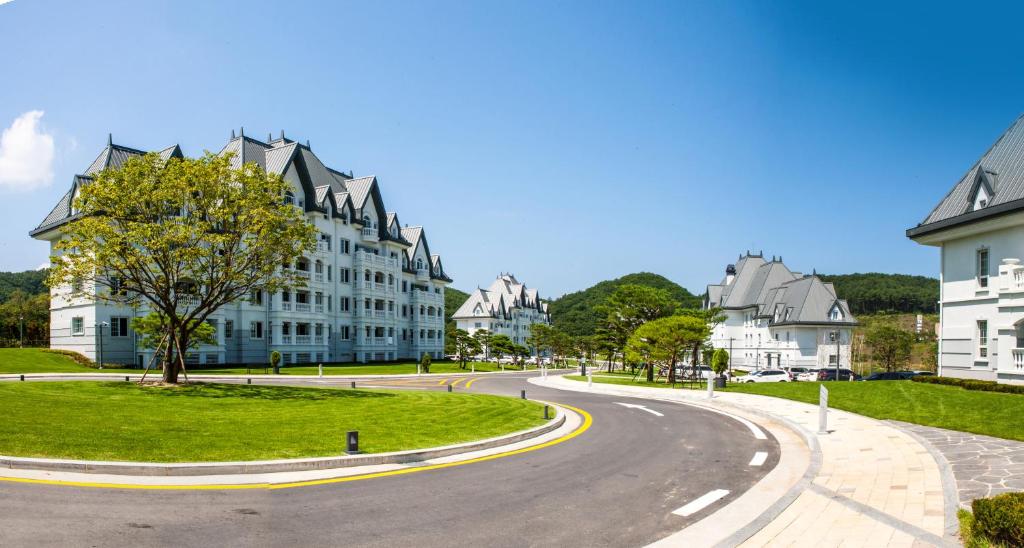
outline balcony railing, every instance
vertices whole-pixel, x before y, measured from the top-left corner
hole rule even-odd
[[[324,274],[322,273],[315,273],[314,276],[314,281],[320,283],[324,282]]]
[[[319,241],[316,245],[316,250],[318,253],[325,254],[330,252],[330,248],[327,242],[323,241]]]
[[[178,294],[177,297],[179,307],[185,307],[190,308],[198,306],[200,302],[200,298],[198,296],[189,294]]]
[[[310,277],[310,272],[307,270],[296,270],[294,271],[296,275],[302,278],[309,279]]]
[[[386,318],[386,311],[382,310],[374,310],[374,317],[379,318],[381,319]]]
[[[1012,351],[1012,355],[1014,367],[1018,370],[1024,370],[1024,348],[1013,348]]]
[[[353,256],[355,266],[376,266],[393,269],[397,267],[397,260],[392,258],[362,251],[357,251]]]
[[[298,312],[310,312],[311,308],[311,305],[307,303],[296,303],[295,306],[295,311]]]
[[[315,305],[315,312],[318,313],[322,313],[324,312],[324,308],[323,304],[319,304]]]
[[[289,333],[288,335],[282,335],[282,344],[284,344],[288,345],[292,344],[292,337]]]
[[[416,277],[418,281],[425,281],[429,280],[430,275],[429,270],[425,269],[416,269]]]
[[[311,335],[296,335],[295,339],[297,345],[307,345],[311,343]]]
[[[291,302],[282,302],[281,305],[281,310],[286,311],[290,311],[292,310],[292,306]]]
[[[367,241],[378,242],[378,228],[364,227],[362,230],[362,238]]]
[[[373,344],[379,346],[386,345],[388,340],[384,337],[374,337],[373,340]]]
[[[324,344],[324,337],[322,336],[315,336],[314,339],[314,344],[320,345]]]

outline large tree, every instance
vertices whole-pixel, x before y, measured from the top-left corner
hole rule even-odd
[[[873,357],[888,371],[892,371],[909,362],[914,341],[914,334],[889,324],[877,324],[870,329],[865,338],[865,342],[871,349]]]
[[[652,320],[638,327],[628,340],[627,352],[637,357],[641,357],[649,362],[665,364],[669,370],[669,382],[674,383],[676,364],[684,357],[686,353],[706,340],[710,333],[706,322],[699,318],[678,315]],[[652,363],[648,363],[647,380],[653,383],[654,377]]]
[[[168,383],[176,383],[195,330],[220,307],[239,300],[249,299],[257,292],[271,293],[306,282],[289,267],[299,255],[314,251],[317,232],[300,209],[282,201],[289,183],[251,163],[232,170],[229,157],[207,154],[201,158],[164,160],[153,154],[128,159],[121,168],[103,171],[91,182],[81,185],[73,205],[78,217],[63,228],[63,238],[56,243],[48,285],[64,288],[73,296],[144,306],[166,318],[166,340],[162,348],[163,380]]]
[[[461,369],[465,369],[468,359],[480,352],[481,347],[479,342],[462,329],[454,329],[446,338],[446,353],[456,356],[460,364]]]
[[[631,335],[644,323],[659,318],[670,316],[676,309],[678,304],[667,291],[644,286],[628,284],[618,287],[596,311],[604,317],[600,330],[602,339],[616,353],[624,355],[624,349]],[[613,361],[609,360],[609,372]]]

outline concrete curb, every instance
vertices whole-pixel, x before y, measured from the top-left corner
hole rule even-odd
[[[75,472],[101,474],[145,476],[199,476],[291,472],[332,469],[385,464],[408,464],[509,445],[539,437],[561,427],[566,421],[565,410],[559,406],[540,401],[555,408],[556,416],[541,426],[502,436],[453,445],[387,453],[260,461],[165,463],[68,460],[0,456],[0,468],[43,471]]]
[[[945,456],[926,439],[907,428],[903,427],[899,421],[890,420],[883,421],[913,438],[927,450],[935,460],[939,467],[943,488],[945,523],[945,536],[947,541],[959,543],[959,520],[957,512],[960,506],[956,480],[951,467]]]

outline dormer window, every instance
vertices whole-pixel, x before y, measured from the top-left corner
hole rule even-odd
[[[830,321],[842,321],[843,317],[843,313],[841,309],[838,305],[834,305],[829,314]]]

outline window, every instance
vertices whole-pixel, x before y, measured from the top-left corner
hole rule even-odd
[[[1016,348],[1024,348],[1024,322],[1022,322],[1015,325],[1016,344]]]
[[[350,311],[351,302],[349,297],[345,296],[340,298],[340,302],[339,311],[346,312]]]
[[[83,317],[73,317],[71,323],[71,329],[72,335],[84,335],[84,322]]]
[[[250,339],[257,340],[263,339],[263,322],[259,321],[250,322]]]
[[[332,250],[331,244],[332,242],[332,238],[329,234],[321,233],[320,238],[321,242],[323,242],[325,250],[329,252]]]
[[[978,359],[987,359],[988,355],[987,348],[988,339],[987,332],[987,320],[977,320],[978,338]]]
[[[225,327],[224,338],[229,339],[233,337],[233,320],[225,320]]]
[[[111,337],[128,337],[128,317],[110,317],[110,324],[111,329],[110,333]]]
[[[987,248],[983,248],[978,250],[977,251],[977,278],[979,287],[984,288],[988,288],[989,266],[989,252]]]
[[[290,191],[286,191],[284,197],[284,204],[289,205],[294,205],[295,203],[295,198],[294,194]]]
[[[253,290],[250,300],[250,304],[253,306],[262,306],[263,302],[262,298],[263,294],[262,290]]]
[[[215,342],[217,339],[217,321],[214,319],[208,319],[207,318],[206,323],[212,327],[212,336]]]
[[[834,354],[830,354],[829,357],[829,365],[832,366],[837,366],[838,364],[838,356]]]
[[[339,239],[339,246],[338,244],[340,254],[350,254],[350,241],[346,239]]]
[[[351,279],[351,270],[347,268],[341,267],[339,275],[339,281],[343,283],[350,283]]]
[[[402,285],[402,292],[404,293],[408,292],[408,285],[407,281],[403,280]]]
[[[340,339],[345,340],[350,340],[350,326],[343,325],[339,327]]]

